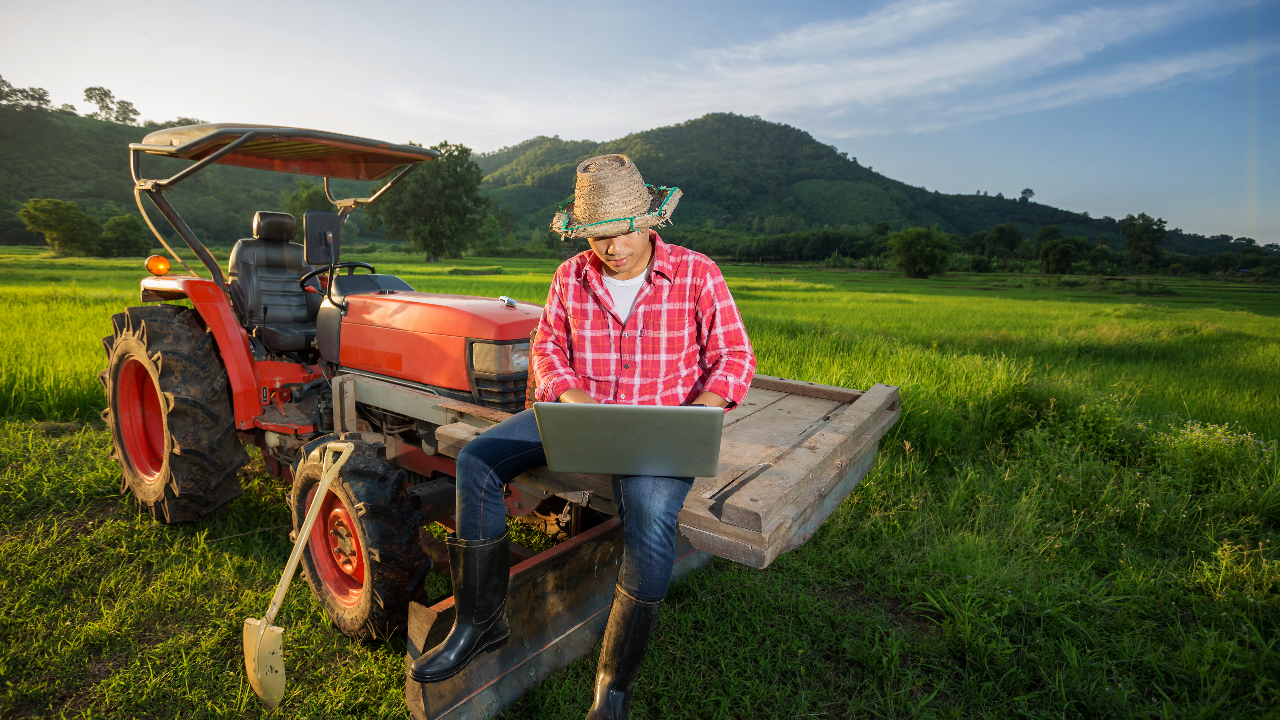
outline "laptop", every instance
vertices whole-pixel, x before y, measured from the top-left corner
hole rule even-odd
[[[589,404],[538,402],[533,405],[549,468],[553,471],[618,475],[645,475],[669,477],[712,477],[717,474],[724,417],[723,408],[708,407]]]

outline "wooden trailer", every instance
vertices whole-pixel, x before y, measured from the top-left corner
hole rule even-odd
[[[805,544],[873,466],[880,440],[900,417],[898,387],[881,385],[862,391],[757,375],[743,404],[725,416],[719,471],[714,478],[697,478],[681,512],[674,577],[678,578],[718,557],[765,569],[778,555]],[[622,539],[609,475],[553,473],[544,467],[524,474],[512,483],[508,507],[520,512],[553,495],[616,517],[512,567],[508,604],[512,634],[506,647],[480,656],[460,674],[441,683],[418,684],[406,675],[406,699],[414,720],[459,720],[492,716],[558,668],[589,652],[604,632],[621,557]],[[446,637],[454,621],[452,597],[430,607],[415,603],[410,606],[406,666]],[[454,421],[436,430],[438,452],[454,457],[487,426],[502,420],[504,413],[451,403]]]

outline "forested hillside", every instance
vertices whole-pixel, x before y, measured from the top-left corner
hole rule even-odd
[[[140,127],[99,120],[66,112],[0,105],[0,244],[45,244],[42,235],[28,231],[14,213],[30,198],[52,198],[77,202],[85,211],[101,220],[127,213],[137,214],[130,177],[128,143],[138,142],[153,129],[179,124],[175,122]],[[300,179],[305,182],[311,178],[234,167],[213,165],[173,188],[170,199],[190,225],[206,242],[227,243],[249,235],[253,213],[259,210],[281,210],[281,193],[293,190]],[[144,155],[141,166],[146,177],[168,176],[190,163]],[[360,194],[374,184],[340,181],[336,188]],[[148,208],[158,222],[159,214]]]
[[[826,227],[865,232],[882,221],[892,229],[931,224],[945,232],[965,236],[1012,221],[1025,236],[1034,236],[1040,227],[1056,225],[1064,236],[1081,236],[1093,241],[1107,235],[1113,248],[1123,245],[1118,222],[1111,218],[1094,218],[1016,197],[943,194],[887,178],[795,127],[733,114],[717,113],[676,125],[646,131],[608,142],[569,141],[543,136],[476,158],[485,174],[484,193],[513,209],[527,226],[545,225],[557,207],[572,195],[576,163],[595,154],[621,153],[633,158],[649,182],[680,186],[685,194],[675,218],[677,225],[771,235]],[[1231,238],[1224,235],[1212,239],[1171,230],[1164,247],[1179,253],[1214,253],[1232,250]]]
[[[649,181],[680,186],[685,192],[672,234],[712,231],[762,237],[825,229],[865,234],[878,224],[891,230],[933,224],[944,232],[965,237],[1012,221],[1024,237],[1033,237],[1042,226],[1057,226],[1061,234],[1123,247],[1118,221],[1054,208],[1023,197],[941,194],[888,178],[796,128],[751,117],[721,113],[604,142],[539,137],[476,158],[484,175],[482,192],[497,203],[492,207],[502,229],[493,242],[521,226],[518,238],[539,237],[557,206],[571,197],[576,163],[595,154],[618,152],[633,157]],[[197,121],[188,119],[137,126],[80,116],[66,110],[0,105],[0,244],[43,244],[41,235],[28,231],[14,213],[32,197],[74,201],[100,220],[137,211],[133,201],[127,147],[156,128]],[[173,189],[170,199],[205,242],[229,243],[248,234],[254,211],[282,209],[282,196],[310,178],[214,165]],[[1229,236],[1202,237],[1173,229],[1164,240],[1165,250],[1189,255],[1237,251]],[[143,174],[157,178],[172,173],[186,163],[148,156],[143,159]],[[343,194],[364,194],[370,184],[340,181],[334,186]],[[361,234],[365,226],[363,212],[357,212],[349,229]]]

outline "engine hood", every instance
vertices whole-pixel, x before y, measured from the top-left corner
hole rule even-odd
[[[518,302],[513,308],[496,298],[479,297],[403,291],[390,294],[360,294],[347,296],[348,311],[342,325],[360,325],[435,335],[495,340],[513,340],[527,337],[540,318],[543,307],[532,303]]]

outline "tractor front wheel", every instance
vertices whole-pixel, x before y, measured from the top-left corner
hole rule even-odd
[[[387,637],[405,625],[409,601],[420,583],[427,560],[419,538],[423,514],[412,507],[404,485],[406,474],[390,465],[383,454],[381,442],[367,443],[359,432],[324,436],[307,444],[294,468],[290,504],[293,510],[294,539],[302,526],[312,502],[322,503],[302,556],[302,568],[314,594],[338,629],[352,639],[369,640]],[[316,496],[322,475],[324,446],[332,441],[354,441],[356,450],[335,477],[323,499]]]
[[[167,524],[194,522],[242,494],[236,472],[249,460],[235,433],[226,372],[221,365],[214,338],[205,329],[196,312],[180,306],[160,305],[129,308],[112,318],[114,334],[103,339],[109,367],[99,375],[107,394],[108,407],[102,414],[114,439],[112,456],[123,470],[121,492],[131,492],[155,520]]]

